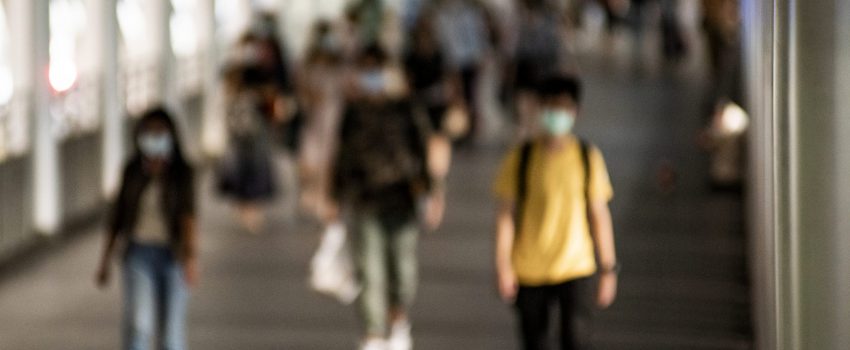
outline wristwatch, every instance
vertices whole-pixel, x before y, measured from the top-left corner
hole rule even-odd
[[[600,272],[601,274],[605,274],[610,273],[619,274],[621,270],[621,266],[619,263],[615,263],[613,266],[609,266],[603,267],[600,268]]]

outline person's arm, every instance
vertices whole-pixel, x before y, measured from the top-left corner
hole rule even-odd
[[[354,113],[350,106],[346,105],[342,114],[342,118],[337,135],[338,144],[331,159],[333,160],[329,167],[329,177],[328,181],[329,197],[327,208],[323,218],[326,224],[338,221],[340,217],[341,206],[345,189],[346,172],[345,165],[346,152],[353,121],[352,113]]]
[[[428,140],[427,159],[428,175],[431,179],[430,190],[428,197],[428,205],[426,215],[426,221],[427,227],[431,230],[437,229],[441,224],[444,217],[446,205],[446,196],[445,181],[451,165],[451,142],[448,138],[441,134],[433,133]]]
[[[130,166],[126,166],[122,173],[122,179],[118,195],[112,208],[110,221],[105,233],[103,246],[95,278],[96,285],[100,288],[104,288],[108,286],[111,278],[111,264],[118,236],[126,218],[126,209],[123,204],[126,202],[127,192],[126,184]]]
[[[189,286],[193,287],[197,285],[199,280],[198,253],[198,238],[196,220],[195,215],[188,215],[183,217],[181,224],[183,231],[183,262],[184,274],[186,282]]]
[[[406,108],[410,109],[411,121],[408,134],[409,146],[417,158],[421,161],[419,178],[416,182],[417,190],[426,199],[426,203],[424,219],[425,227],[430,231],[436,230],[442,223],[445,207],[445,189],[443,184],[447,175],[451,155],[450,145],[441,142],[439,135],[433,132],[430,127],[424,110],[415,107],[408,103]]]
[[[610,210],[607,201],[593,201],[590,206],[591,211],[590,218],[593,229],[593,237],[597,255],[599,275],[599,286],[596,301],[598,306],[602,308],[606,308],[612,304],[616,298],[617,286],[617,261],[612,220]]]
[[[456,69],[450,69],[446,75],[447,92],[449,103],[452,105],[467,108],[468,101],[465,100],[464,93],[464,88],[462,82],[460,74]]]
[[[192,287],[197,286],[199,279],[199,275],[198,260],[199,250],[196,213],[196,203],[194,174],[193,170],[189,169],[183,184],[184,191],[182,201],[182,214],[179,219],[179,223],[182,237],[180,251],[182,259],[185,280],[187,284]]]
[[[518,289],[518,283],[511,259],[515,236],[514,203],[510,201],[501,200],[498,205],[496,220],[496,242],[495,261],[497,273],[499,293],[502,299],[506,302],[510,303],[515,299]]]
[[[112,256],[117,239],[117,233],[110,230],[105,235],[104,243],[98,269],[96,273],[95,280],[96,285],[100,288],[104,288],[108,286],[111,278],[111,266]]]

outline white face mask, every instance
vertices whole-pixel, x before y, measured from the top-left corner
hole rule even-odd
[[[545,109],[541,115],[541,123],[546,133],[552,136],[564,136],[572,131],[575,121],[575,116],[573,112],[565,109]]]
[[[154,133],[150,132],[144,132],[139,137],[138,141],[140,150],[144,156],[149,158],[166,159],[170,157],[173,149],[173,141],[171,135],[165,132],[158,132]]]
[[[364,92],[370,95],[378,95],[384,92],[386,88],[386,82],[382,70],[378,69],[374,69],[361,73],[359,77],[359,83]]]
[[[330,34],[325,34],[320,40],[320,46],[323,50],[331,52],[335,52],[339,48],[339,44],[337,39],[334,35]]]

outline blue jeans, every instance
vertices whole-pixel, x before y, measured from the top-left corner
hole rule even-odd
[[[186,310],[188,298],[188,293],[181,266],[168,247],[153,246],[130,243],[126,255],[124,265],[124,294],[123,350],[148,350],[151,336],[159,333],[159,348],[163,350],[186,350],[185,340]],[[160,328],[154,328],[156,324]]]

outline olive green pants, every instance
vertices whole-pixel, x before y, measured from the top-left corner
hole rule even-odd
[[[368,334],[373,335],[386,335],[388,330],[389,309],[407,310],[412,303],[417,285],[417,261],[416,250],[419,232],[415,220],[395,220],[364,213],[355,217],[350,227],[354,260],[362,287],[362,292],[357,302],[360,316]]]

